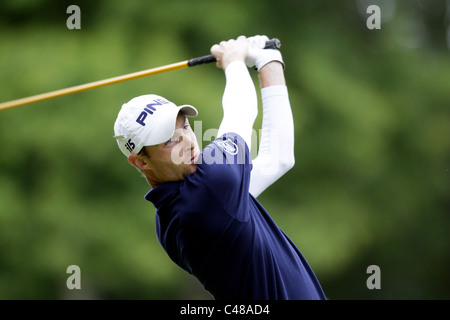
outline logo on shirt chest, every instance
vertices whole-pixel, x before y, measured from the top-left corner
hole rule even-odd
[[[218,142],[219,148],[220,146],[223,150],[224,151],[232,155],[236,155],[238,152],[238,146],[230,139],[228,139],[225,141]]]

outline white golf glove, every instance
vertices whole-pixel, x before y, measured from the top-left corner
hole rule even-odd
[[[253,68],[253,67],[259,71],[263,67],[270,62],[275,61],[282,63],[284,69],[285,65],[280,51],[276,49],[264,49],[266,42],[270,39],[264,35],[258,35],[247,38],[249,44],[248,51],[248,55],[245,62],[248,67]],[[245,36],[241,36],[238,38],[246,38]]]

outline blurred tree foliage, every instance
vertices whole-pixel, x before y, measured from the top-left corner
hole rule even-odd
[[[241,35],[265,34],[281,39],[287,79],[296,127],[296,167],[259,197],[276,221],[300,248],[312,266],[330,299],[450,299],[450,232],[450,77],[449,40],[450,12],[448,0],[267,1],[101,0],[96,1],[2,0],[0,4],[0,102],[180,61],[207,54],[212,44]],[[212,65],[170,72],[8,110],[0,111],[0,131],[3,146],[0,156],[0,299],[210,299],[196,281],[173,264],[158,243],[154,229],[154,207],[142,198],[150,188],[119,151],[114,140],[112,127],[121,104],[138,95],[151,92],[160,94],[177,103],[191,103],[199,108],[202,130],[218,127],[224,82],[223,73]],[[366,7],[371,4],[380,5],[382,21],[381,30],[368,30]],[[66,8],[75,3],[81,8],[81,30],[68,30]],[[368,265],[378,265],[381,270],[381,290],[369,290],[366,286]],[[67,290],[67,267],[74,264],[81,268],[81,290]],[[257,86],[257,74],[251,72]]]

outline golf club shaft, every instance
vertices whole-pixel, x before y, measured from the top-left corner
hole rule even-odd
[[[50,99],[99,87],[142,77],[165,72],[184,68],[212,62],[216,61],[213,55],[209,55],[201,57],[159,67],[128,74],[106,79],[88,83],[67,88],[27,97],[2,103],[0,103],[0,110],[11,108],[44,100]],[[266,48],[280,48],[280,43],[278,39],[273,39],[266,42]]]
[[[31,103],[54,98],[61,96],[79,92],[107,85],[125,81],[173,70],[184,68],[188,67],[188,60],[180,62],[147,70],[146,70],[115,77],[79,85],[67,88],[27,97],[2,103],[0,103],[0,110],[19,106]]]

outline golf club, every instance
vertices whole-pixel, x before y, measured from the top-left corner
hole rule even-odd
[[[217,61],[216,60],[213,55],[208,55],[199,57],[172,64],[136,72],[111,78],[106,79],[66,88],[19,99],[6,102],[0,103],[0,110],[11,108],[44,100],[55,98],[61,96],[79,92],[107,85],[134,79],[142,77],[165,72],[199,65]],[[278,39],[274,38],[266,42],[265,49],[277,49],[281,47],[281,43]]]

